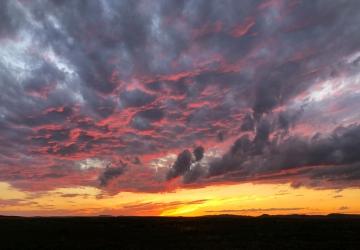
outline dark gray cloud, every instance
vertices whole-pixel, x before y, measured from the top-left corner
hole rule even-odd
[[[196,163],[196,164],[189,169],[189,170],[184,173],[183,178],[182,180],[184,184],[186,184],[195,183],[199,178],[203,177],[206,173],[205,169],[204,168],[200,163]]]
[[[16,8],[11,1],[10,1],[5,0],[0,3],[0,38],[3,38],[9,36],[13,36],[16,32],[17,28],[21,25],[21,21],[20,19],[16,14],[20,15],[20,11],[16,9]]]
[[[190,169],[190,166],[192,162],[192,155],[190,151],[189,150],[185,150],[179,154],[175,162],[172,166],[167,174],[166,178],[169,180],[177,177],[184,174],[185,173]]]
[[[205,151],[203,147],[201,146],[196,147],[193,151],[194,157],[195,155],[195,161],[200,161],[202,159],[204,155],[204,151]]]
[[[288,112],[282,112],[279,114],[277,123],[279,128],[288,131],[288,129],[292,127],[296,122],[299,118],[301,116],[302,110],[296,112],[292,112],[286,111]]]
[[[122,165],[117,167],[115,166],[107,166],[100,176],[99,178],[100,184],[100,186],[106,186],[112,180],[120,176],[126,171],[127,165],[125,164]]]
[[[167,173],[166,179],[169,180],[175,178],[179,176],[183,176],[182,180],[185,184],[194,182],[204,175],[205,173],[203,166],[201,164],[201,160],[203,159],[205,150],[202,146],[198,146],[194,148],[192,153],[187,149],[180,153],[174,163],[170,168]]]
[[[244,119],[241,126],[241,130],[246,131],[252,131],[254,128],[254,121],[251,115],[249,114],[247,114]]]
[[[140,107],[148,104],[154,101],[155,100],[155,96],[148,94],[147,93],[137,89],[136,90],[128,91],[123,92],[120,96],[120,102],[126,107]]]
[[[41,0],[37,1],[0,1],[0,168],[3,180],[11,182],[14,171],[25,182],[27,175],[20,170],[27,166],[39,176],[55,162],[70,161],[66,166],[76,165],[78,161],[95,158],[114,159],[114,165],[121,158],[139,157],[140,167],[133,171],[145,171],[147,175],[133,173],[133,176],[146,176],[152,180],[158,178],[148,167],[151,156],[175,152],[203,142],[207,149],[231,140],[235,142],[226,154],[206,165],[200,149],[185,154],[183,164],[172,166],[170,177],[182,176],[185,183],[207,180],[221,176],[234,180],[253,179],[255,175],[320,164],[328,166],[307,174],[312,180],[341,178],[352,183],[357,177],[357,132],[351,132],[349,125],[359,123],[360,115],[355,107],[359,100],[358,86],[360,39],[360,2],[355,0],[333,1],[320,0],[312,1],[218,1],[214,0],[158,1],[52,1]],[[129,188],[154,190],[139,179],[136,183],[129,180]],[[92,183],[93,175],[78,175],[76,183]],[[328,132],[341,125],[346,132]],[[28,184],[11,184],[29,187],[33,184],[31,177]],[[322,132],[323,136],[307,139],[318,132]],[[192,158],[200,160],[199,164],[194,163]]]
[[[45,110],[42,114],[36,115],[29,117],[27,117],[20,121],[14,121],[26,125],[30,127],[36,127],[36,126],[49,124],[56,123],[61,123],[71,116],[73,110],[69,107],[60,107],[55,109]]]
[[[138,112],[136,115],[137,116],[150,121],[157,121],[161,120],[164,116],[164,111],[162,109],[154,108],[155,109],[150,109]]]
[[[360,160],[359,153],[357,149],[360,144],[360,126],[356,124],[346,127],[338,127],[329,135],[316,134],[312,138],[290,137],[280,142],[275,140],[269,141],[264,147],[262,152],[257,151],[260,136],[256,136],[252,142],[246,135],[237,140],[227,154],[222,157],[211,162],[208,171],[209,176],[223,175],[240,180],[253,180],[264,177],[268,174],[279,174],[279,178],[288,177],[280,174],[287,170],[299,170],[293,176],[289,175],[288,178],[296,184],[297,178],[301,179],[303,178],[313,180],[313,182],[304,181],[304,184],[316,186],[319,185],[332,185],[332,183],[342,185],[358,185],[360,178]],[[263,135],[262,139],[268,138]],[[264,133],[260,129],[258,132]],[[275,182],[277,177],[273,177]]]

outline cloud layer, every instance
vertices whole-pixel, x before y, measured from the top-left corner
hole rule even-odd
[[[191,187],[221,182],[290,182],[295,187],[305,185],[318,188],[359,186],[360,172],[360,114],[359,110],[360,96],[360,2],[355,0],[335,1],[284,1],[280,0],[248,1],[211,1],[205,0],[175,1],[0,1],[0,180],[22,189],[32,191],[77,186],[94,186],[109,192],[130,191],[158,192],[182,186]]]

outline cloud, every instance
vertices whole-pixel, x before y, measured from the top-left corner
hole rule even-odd
[[[335,195],[332,197],[336,199],[337,198],[342,198],[344,196],[342,195]]]
[[[186,172],[190,169],[190,166],[192,162],[192,155],[190,151],[189,150],[185,150],[179,154],[175,162],[169,171],[167,175],[167,179],[169,180],[177,177],[184,174]]]
[[[112,180],[122,175],[126,169],[127,166],[123,164],[122,166],[117,167],[111,166],[107,166],[102,173],[99,178],[100,184],[100,186],[106,186]]]
[[[276,137],[272,141],[268,141],[268,130],[257,130],[261,135],[256,135],[252,141],[246,136],[244,136],[237,140],[227,154],[221,158],[217,159],[210,163],[208,171],[208,176],[225,175],[224,178],[244,180],[257,180],[265,178],[269,181],[273,180],[275,182],[283,178],[287,178],[295,184],[297,179],[309,179],[310,181],[302,180],[305,185],[321,186],[332,185],[358,185],[359,181],[359,169],[360,159],[353,149],[358,147],[360,142],[360,126],[356,124],[346,127],[338,127],[329,135],[324,136],[317,134],[310,138],[294,137],[289,137],[279,142]],[[267,145],[263,146],[262,151],[258,151],[259,139],[261,143],[266,140]]]
[[[155,98],[153,95],[147,94],[147,93],[137,89],[129,91],[127,91],[123,92],[120,96],[120,102],[126,107],[140,107],[149,104],[155,100]]]
[[[81,194],[71,193],[67,193],[65,194],[61,194],[60,196],[64,198],[70,198],[81,197],[86,198],[89,196],[86,194]]]
[[[251,115],[249,114],[247,114],[244,119],[241,126],[241,130],[246,131],[252,131],[254,128],[254,121]]]
[[[249,209],[239,209],[221,210],[209,210],[205,212],[210,213],[241,213],[258,212],[271,212],[292,211],[296,211],[306,209],[304,208],[251,208]]]
[[[166,180],[182,176],[182,182],[175,182],[179,186],[208,185],[222,180],[233,181],[287,181],[296,186],[328,187],[330,183],[345,187],[358,185],[358,161],[356,150],[350,151],[350,147],[357,148],[357,128],[360,117],[355,108],[360,99],[359,89],[360,79],[358,71],[360,56],[359,3],[355,1],[324,1],[298,2],[275,0],[276,4],[269,4],[265,1],[160,1],[119,1],[111,0],[91,2],[45,1],[1,1],[0,6],[0,159],[1,180],[22,189],[33,190],[82,185],[99,186],[99,180],[103,179],[101,188],[112,193],[124,190],[156,192],[170,189]],[[201,144],[209,152],[226,152],[222,156],[205,153],[199,148],[180,154],[177,162],[152,168],[151,161],[194,147]],[[80,162],[96,158],[116,166],[121,160],[129,167],[123,173],[121,167],[107,170],[78,168]],[[54,165],[63,167],[62,171],[54,171]],[[131,161],[135,156],[139,159],[137,165]]]
[[[203,159],[205,150],[202,146],[198,146],[194,148],[192,153],[187,149],[180,153],[174,163],[169,169],[166,176],[166,180],[170,180],[179,176],[183,176],[182,180],[185,184],[194,182],[201,177],[205,173],[201,164],[201,160]]]
[[[184,184],[188,184],[196,182],[198,179],[206,174],[206,172],[201,164],[197,163],[195,163],[183,176],[183,180],[182,180]]]
[[[199,161],[203,158],[204,154],[204,148],[201,146],[199,146],[195,148],[193,152],[193,154],[195,157],[195,161]]]
[[[29,201],[21,199],[8,199],[4,200],[0,199],[0,207],[4,207],[21,206],[28,206],[37,205],[37,202],[33,201]]]
[[[122,208],[125,209],[131,210],[142,211],[152,210],[159,209],[164,210],[177,207],[183,205],[203,204],[208,200],[204,199],[198,199],[200,200],[184,201],[162,202],[156,202],[136,203],[132,203],[123,205]]]

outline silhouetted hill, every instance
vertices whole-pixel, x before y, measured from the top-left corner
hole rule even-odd
[[[196,217],[129,217],[121,216],[117,217],[109,216],[83,217],[17,217],[0,216],[0,231],[1,239],[0,250],[11,249],[334,249],[360,249],[360,215],[353,215],[333,214],[325,216],[295,215],[279,215],[275,216],[265,215],[257,217],[228,215],[220,215]]]

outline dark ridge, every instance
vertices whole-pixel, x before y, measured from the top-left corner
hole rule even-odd
[[[146,249],[278,249],[360,249],[360,215],[335,214],[310,216],[306,215],[264,215],[256,217],[223,214],[225,215],[210,215],[198,217],[159,217],[113,216],[103,215],[91,217],[32,217],[0,216],[1,250],[14,249]]]

